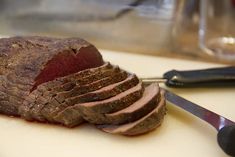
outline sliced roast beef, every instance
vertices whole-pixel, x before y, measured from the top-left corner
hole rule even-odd
[[[112,74],[113,72],[117,72],[120,71],[119,67],[116,66],[114,67],[109,63],[105,65],[107,66],[103,66],[95,68],[87,69],[85,73],[83,73],[83,71],[78,72],[73,75],[64,77],[63,80],[66,80],[62,82],[64,83],[57,85],[59,86],[54,86],[54,87],[50,89],[56,93],[64,91],[68,91],[75,87],[77,85],[84,85],[90,83],[94,81],[96,81],[106,76],[108,76]],[[47,88],[47,85],[46,86]]]
[[[133,87],[139,83],[139,80],[135,74],[130,74],[125,80],[109,85],[97,90],[80,95],[76,96],[66,99],[64,99],[65,102],[71,104],[72,104],[97,101],[106,99],[121,93]]]
[[[67,76],[58,78],[52,81],[39,85],[37,89],[30,93],[23,104],[23,105],[20,106],[19,111],[22,116],[23,117],[28,120],[32,120],[32,118],[30,115],[30,111],[31,109],[39,98],[42,97],[46,99],[49,98],[47,99],[51,98],[52,95],[54,95],[60,91],[64,91],[69,89],[67,88],[72,88],[75,86],[76,82],[73,81],[76,79],[76,78],[82,80],[84,79],[82,78],[87,78],[84,80],[88,80],[87,77],[89,77],[93,78],[93,75],[97,73],[98,71],[99,73],[102,71],[113,70],[112,67],[112,65],[108,62],[103,65],[98,67],[92,68],[90,68],[86,70],[81,71],[77,73],[71,74]],[[36,104],[37,106],[35,107],[41,108],[41,107],[44,103],[41,102],[40,104]],[[69,82],[71,84],[70,87],[63,85]],[[92,80],[89,81],[92,82]]]
[[[26,84],[31,86],[27,90],[28,93],[32,92],[39,85],[43,83],[54,79],[60,77],[83,70],[89,68],[100,66],[104,63],[102,57],[98,51],[94,46],[83,40],[78,38],[60,39],[51,38],[43,37],[14,37],[12,38],[4,38],[0,39],[0,75],[4,75],[11,84],[18,84],[22,85]],[[7,114],[16,116],[19,115],[18,111],[19,105],[12,102],[11,103],[12,99],[9,99],[7,104],[12,105],[8,108],[15,108],[10,113],[9,110]],[[2,104],[1,102],[6,100],[0,100],[0,105]],[[3,106],[2,109],[0,112],[4,112]],[[6,93],[6,97],[10,96]],[[28,95],[24,95],[25,98]],[[3,104],[6,106],[6,103]]]
[[[59,101],[57,101],[55,97],[59,98],[58,97],[57,95],[59,95],[58,89],[55,89],[55,88],[49,91],[44,90],[44,92],[37,92],[37,90],[33,91],[32,94],[30,94],[31,99],[35,101],[31,101],[27,100],[23,106],[21,108],[21,112],[24,118],[28,120],[34,120],[43,121],[47,121],[41,113],[41,111],[46,105],[48,109],[49,108],[58,108],[59,107],[63,108],[62,103],[61,105]],[[90,70],[92,71],[99,76],[94,77],[92,72],[90,72],[90,75],[80,75],[81,76],[77,78],[81,80],[86,80],[87,83],[92,83],[93,80],[100,79],[103,77],[105,77],[114,74],[116,74],[121,70],[117,67],[115,67],[111,69],[108,67],[100,69],[101,68],[96,68],[96,70],[92,69]],[[77,86],[81,87],[82,90],[84,86],[87,87],[85,86],[87,85],[83,85],[84,81],[80,83],[78,79],[76,87]],[[68,93],[71,91],[65,91],[61,93]],[[78,76],[80,76],[78,74],[74,74]],[[60,89],[59,91],[64,91]],[[54,112],[53,109],[50,110]],[[84,79],[82,78],[80,77],[84,77]],[[98,69],[98,74],[97,72]],[[90,79],[87,78],[89,77]],[[47,82],[45,85],[46,86]]]
[[[46,104],[50,104],[52,98],[58,94],[59,92],[68,90],[70,90],[65,88],[63,84],[65,81],[62,82],[62,85],[59,85],[58,80],[65,80],[72,84],[72,82],[75,86],[79,86],[82,85],[86,83],[91,83],[104,77],[107,77],[120,71],[119,67],[116,66],[112,68],[113,67],[109,64],[111,63],[106,63],[106,64],[100,67],[88,69],[74,74],[72,74],[66,77],[56,79],[55,81],[52,81],[39,85],[37,89],[30,93],[26,100],[20,108],[19,111],[24,118],[28,120],[33,120],[33,119],[41,121],[45,121],[45,119],[41,116],[40,112],[41,110],[45,105]],[[50,84],[48,85],[52,87],[51,88],[46,85]],[[53,85],[57,87],[53,88]],[[77,77],[77,80],[74,79]],[[57,82],[57,84],[55,83],[53,82]]]
[[[112,97],[133,87],[138,84],[139,81],[135,74],[130,74],[126,79],[120,82],[109,85],[98,90],[74,97],[72,97],[68,99],[65,100],[67,104],[72,104],[68,107],[67,107],[56,115],[54,118],[54,120],[67,126],[72,127],[76,126],[77,125],[77,121],[79,121],[80,117],[79,111],[76,109],[74,109],[72,105],[76,104],[77,103],[90,102],[102,100]]]
[[[57,113],[61,111],[67,107],[71,105],[70,104],[62,103],[58,100],[56,99],[61,97],[64,98],[60,100],[62,100],[67,98],[72,97],[89,92],[96,90],[111,84],[114,83],[119,82],[127,78],[127,73],[124,71],[120,71],[120,72],[110,76],[97,81],[93,82],[92,83],[80,86],[77,86],[70,91],[65,92],[61,93],[58,93],[58,96],[54,97],[53,98],[50,102],[49,104],[45,105],[41,111],[41,113],[47,120],[51,122],[55,122],[53,119],[54,116],[58,114]]]
[[[44,37],[14,37],[10,38],[0,39],[0,113],[15,116],[20,116],[28,120],[35,120],[43,122],[59,123],[69,127],[73,127],[80,124],[85,120],[96,125],[101,129],[107,132],[114,133],[120,133],[126,135],[135,135],[144,133],[152,130],[161,124],[165,111],[165,102],[163,94],[160,102],[160,94],[158,84],[153,84],[145,89],[143,85],[135,75],[122,70],[117,66],[112,66],[109,62],[104,62],[101,55],[95,47],[84,40],[76,38],[60,39]]]
[[[98,73],[102,73],[103,71],[112,70],[113,68],[113,66],[108,62],[107,62],[101,66],[95,67],[96,68],[91,68],[84,70],[62,77],[56,78],[55,80],[51,81],[48,82],[40,85],[40,86],[36,89],[42,92],[53,90],[57,92],[66,90],[70,90],[68,89],[67,89],[69,85],[66,86],[67,82],[68,83],[72,84],[70,86],[77,84],[72,82],[76,81],[79,82],[79,81],[84,82],[84,80],[90,80],[84,78],[91,77],[92,77]]]
[[[68,91],[57,92],[57,93],[54,97],[57,101],[61,102],[65,102],[63,101],[68,98],[86,93],[99,89],[103,87],[123,80],[127,78],[128,73],[124,71],[120,71],[119,67],[114,67],[114,69],[105,71],[102,73],[97,74],[97,76],[92,76],[88,79],[89,78],[84,78],[84,80],[87,80],[86,83],[81,83],[78,81],[76,81],[76,86],[70,90]]]
[[[93,84],[93,82],[96,86],[92,86],[90,87],[98,88],[97,86],[100,86],[100,80],[104,79],[104,78],[106,79],[113,75],[116,76],[118,76],[116,80],[121,79],[123,78],[121,77],[126,77],[127,73],[123,71],[120,73],[123,75],[119,75],[120,71],[119,67],[116,66],[111,69],[104,69],[101,71],[95,72],[95,74],[91,74],[82,78],[77,78],[79,79],[69,82],[68,83],[69,84],[73,84],[73,87],[68,89],[65,87],[67,83],[62,85],[55,88],[51,90],[44,90],[40,93],[44,96],[43,97],[42,99],[47,99],[47,100],[49,103],[54,96],[59,102],[60,98],[62,100],[60,102],[64,101],[65,98],[70,96],[71,95],[76,94],[80,92],[87,92],[83,90],[85,90],[89,84]],[[44,85],[47,86],[47,83]],[[65,97],[60,97],[63,96]],[[87,90],[89,90],[88,88]]]
[[[133,122],[120,125],[98,125],[97,127],[102,130],[109,133],[117,134],[121,134],[130,136],[143,134],[147,132],[149,132],[160,126],[163,120],[164,116],[166,112],[165,101],[165,99],[163,95],[163,92],[161,92],[162,94],[161,100],[160,102],[155,109],[154,109],[149,113],[145,116],[138,120]]]
[[[81,113],[84,119],[91,123],[96,124],[104,124],[105,120],[104,114],[107,113],[112,113],[120,110],[129,106],[135,102],[142,97],[144,89],[142,82],[140,82],[135,86],[115,96],[108,99],[103,100],[99,101],[85,103],[81,103],[74,106],[74,109],[80,110]]]
[[[29,97],[31,97],[31,101],[27,100],[25,103],[21,108],[21,113],[25,119],[30,120],[46,121],[46,119],[42,116],[41,111],[44,107],[46,105],[49,107],[47,108],[54,107],[55,107],[59,109],[58,106],[61,108],[63,108],[63,106],[54,98],[57,94],[52,94],[57,92],[52,90],[51,91],[47,91],[40,93],[40,92],[38,93],[35,89],[35,91],[31,93]],[[111,73],[118,71],[119,71],[118,68],[114,68],[111,72],[109,69],[109,73],[111,76]],[[104,76],[107,76],[107,71],[104,71]],[[93,77],[90,81],[93,81],[95,77]],[[96,77],[97,79],[99,78],[97,77]],[[87,82],[89,83],[89,81]]]
[[[154,83],[145,88],[145,90],[142,97],[131,105],[119,111],[112,113],[103,115],[105,116],[103,123],[104,124],[120,124],[129,123],[137,120],[144,116],[154,109],[158,104],[160,100],[160,89],[158,85],[159,84]]]

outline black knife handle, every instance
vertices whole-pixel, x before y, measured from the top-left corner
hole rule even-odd
[[[235,125],[229,125],[231,126],[226,126],[220,129],[217,135],[217,139],[219,146],[223,149],[226,154],[227,152],[227,154],[232,156],[235,157]]]
[[[235,66],[231,66],[229,67],[215,68],[209,69],[199,70],[181,71],[173,70],[166,72],[163,76],[163,77],[168,80],[166,81],[166,85],[170,87],[225,87],[232,86],[230,87],[235,87]]]

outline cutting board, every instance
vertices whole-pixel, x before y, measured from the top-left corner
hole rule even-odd
[[[28,122],[17,118],[13,118],[0,115],[0,157],[76,157],[94,156],[99,157],[144,157],[166,157],[179,156],[184,157],[188,156],[193,157],[203,156],[208,157],[227,157],[216,143],[216,130],[206,123],[198,119],[184,111],[172,105],[167,105],[168,112],[162,125],[153,132],[141,136],[133,137],[127,137],[119,135],[113,135],[99,131],[94,126],[87,124],[82,125],[73,129],[66,128],[61,126]],[[141,76],[161,76],[165,71],[173,69],[186,70],[202,68],[208,68],[222,65],[191,61],[150,56],[107,51],[108,50],[100,50],[106,60],[118,65],[127,70],[135,73]],[[234,100],[235,92],[235,88],[201,88],[197,89],[168,89],[196,103],[235,121],[235,105]],[[162,87],[166,88],[163,84]]]

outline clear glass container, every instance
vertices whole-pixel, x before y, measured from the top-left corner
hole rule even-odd
[[[209,61],[222,62],[224,63],[235,64],[235,4],[235,0],[186,0],[179,2],[176,14],[176,18],[174,23],[172,36],[173,40],[173,47],[175,51],[180,52],[193,58],[197,58],[197,57],[205,59]]]
[[[235,61],[235,1],[233,0],[225,0],[221,1],[215,0],[202,0],[200,6],[200,14],[199,37],[199,45],[202,50],[210,55],[223,59],[227,60],[231,60]]]

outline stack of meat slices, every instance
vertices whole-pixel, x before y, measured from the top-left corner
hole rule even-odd
[[[133,135],[142,134],[150,131],[160,125],[165,114],[165,103],[164,94],[156,83],[152,84],[145,88],[142,83],[135,74],[128,73],[117,66],[114,66],[107,62],[98,67],[88,69],[47,82],[42,84],[27,97],[20,109],[20,113],[22,117],[28,120],[34,120],[43,122],[58,123],[62,124],[68,127],[74,127],[85,121],[94,124],[99,128],[104,131],[112,133],[120,133],[126,135]]]

